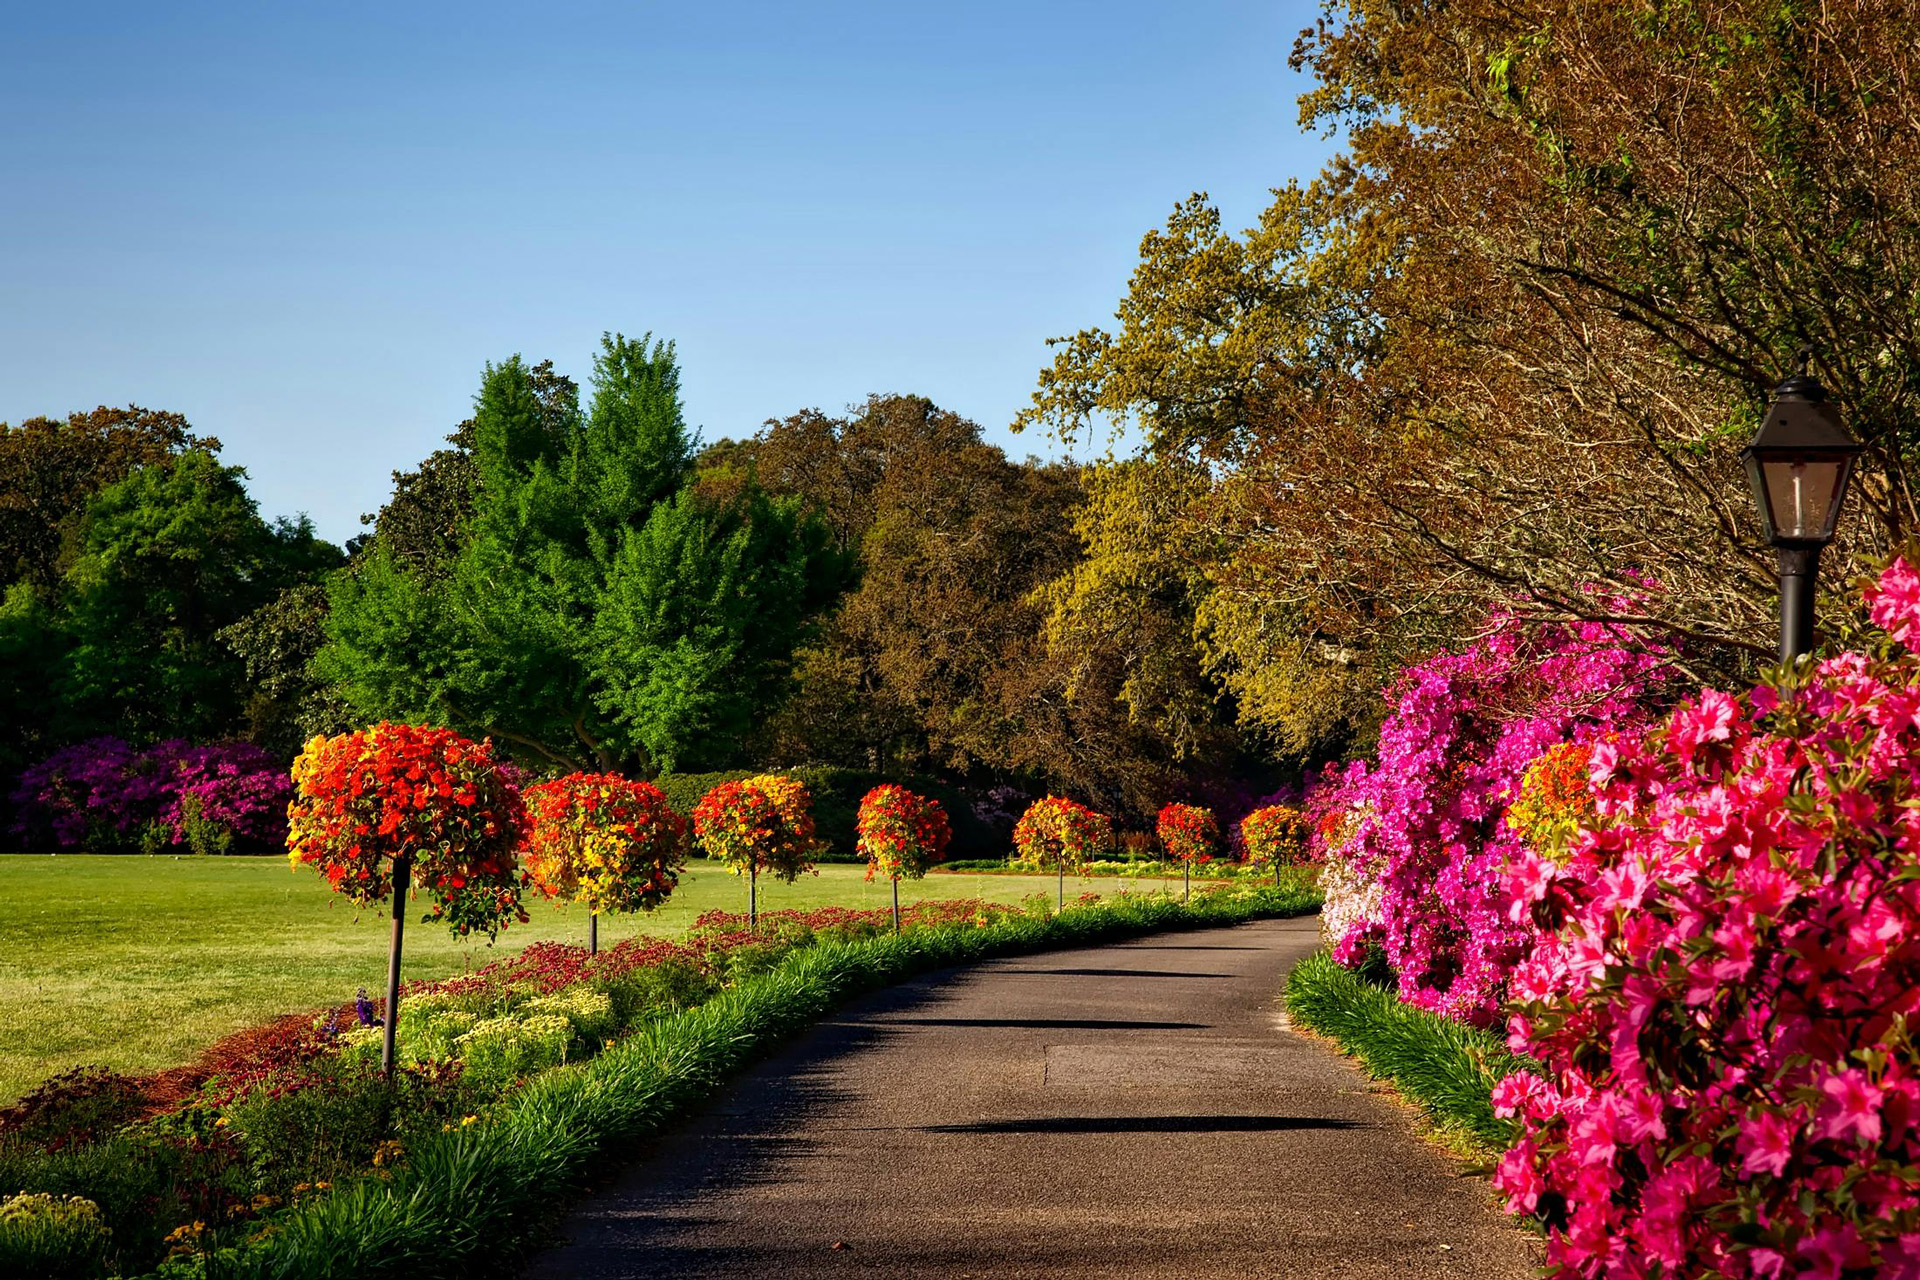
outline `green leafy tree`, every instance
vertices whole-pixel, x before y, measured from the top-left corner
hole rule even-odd
[[[623,542],[609,575],[607,593],[594,622],[592,666],[597,679],[599,707],[653,760],[668,770],[716,768],[751,734],[757,721],[785,697],[792,654],[841,583],[825,526],[805,514],[797,498],[775,499],[751,483],[733,495],[715,498],[693,487],[656,506],[646,524]]]
[[[62,581],[63,629],[71,646],[56,690],[72,732],[116,732],[136,740],[176,735],[204,740],[232,733],[242,724],[242,664],[217,634],[265,603],[290,582],[308,578],[339,563],[339,551],[316,537],[308,521],[264,523],[244,485],[244,470],[222,465],[208,449],[192,449],[166,464],[144,467],[103,491],[90,507],[78,534],[78,552]]]
[[[132,406],[122,409],[103,406],[88,413],[73,413],[63,420],[37,416],[14,427],[0,422],[0,587],[23,580],[39,591],[52,592],[66,569],[78,525],[96,494],[142,467],[160,464],[193,447],[218,452],[219,441],[194,437],[182,415]]]
[[[607,335],[594,365],[588,409],[582,414],[572,384],[516,357],[486,369],[470,426],[455,436],[473,465],[470,498],[445,507],[454,518],[426,522],[439,538],[453,529],[454,554],[414,553],[384,535],[391,504],[366,555],[331,583],[327,636],[314,668],[363,716],[430,720],[501,739],[540,761],[572,769],[652,768],[666,762],[725,759],[757,700],[776,698],[791,650],[836,575],[824,539],[791,507],[765,501],[748,479],[729,497],[710,496],[691,483],[695,445],[681,413],[678,364],[671,344]]]
[[[281,591],[275,598],[219,632],[218,637],[241,661],[244,672],[245,715],[248,739],[288,759],[297,754],[308,739],[317,734],[336,735],[354,727],[350,709],[334,690],[312,672],[310,664],[324,642],[328,592],[320,581],[302,581]]]

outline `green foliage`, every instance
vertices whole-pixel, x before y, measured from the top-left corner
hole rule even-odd
[[[287,1198],[303,1183],[331,1182],[360,1175],[383,1142],[412,1143],[479,1105],[479,1091],[461,1080],[450,1081],[441,1073],[408,1066],[388,1078],[379,1073],[377,1045],[371,1055],[348,1054],[319,1060],[311,1067],[317,1078],[292,1091],[264,1090],[223,1110],[218,1118],[209,1113],[183,1112],[183,1124],[212,1127],[216,1118],[226,1119],[220,1137],[237,1143],[244,1157],[247,1192]]]
[[[1422,1106],[1441,1130],[1462,1137],[1490,1159],[1505,1149],[1512,1137],[1512,1123],[1493,1114],[1490,1094],[1499,1079],[1516,1070],[1538,1070],[1534,1063],[1509,1051],[1500,1035],[1403,1004],[1391,990],[1337,964],[1323,952],[1297,963],[1289,976],[1285,999],[1288,1014],[1296,1024],[1335,1041],[1345,1052],[1359,1059],[1374,1077],[1389,1081],[1403,1094]]]
[[[355,726],[344,701],[309,668],[324,641],[328,601],[327,588],[318,581],[303,581],[286,589],[247,616],[221,630],[217,636],[243,663],[248,739],[288,759],[297,754],[306,740],[317,734],[337,734]]]
[[[463,492],[457,476],[426,503],[424,476],[391,506],[367,555],[331,583],[326,643],[313,665],[362,717],[424,720],[499,739],[541,764],[571,770],[725,762],[763,707],[781,697],[790,653],[838,584],[824,529],[789,502],[772,501],[749,480],[717,488],[696,483],[691,473],[693,446],[679,407],[679,374],[672,345],[607,335],[595,361],[589,409],[582,415],[573,384],[516,358],[486,368],[472,421],[454,440],[470,443],[471,483]]]
[[[92,1280],[104,1263],[110,1236],[97,1205],[83,1198],[22,1193],[0,1201],[0,1274],[49,1280]]]
[[[454,1051],[470,1076],[483,1084],[499,1086],[522,1076],[563,1063],[574,1040],[572,1022],[560,1014],[519,1011],[480,1021],[453,1042]]]
[[[130,406],[122,410],[103,406],[89,413],[74,413],[64,420],[36,417],[13,426],[0,422],[0,590],[20,582],[40,592],[53,593],[72,558],[72,539],[91,502],[103,490],[144,467],[162,466],[181,453],[194,448],[218,451],[218,441],[196,438],[181,415]]]
[[[649,758],[664,768],[724,763],[770,707],[782,700],[792,652],[839,584],[838,558],[829,551],[825,526],[804,514],[797,499],[773,499],[750,483],[734,495],[716,497],[691,488],[654,507],[645,525],[623,540],[611,566],[592,630],[596,703]]]
[[[61,552],[51,561],[38,544],[18,554],[32,563],[0,607],[0,770],[15,768],[62,745],[106,732],[139,742],[176,736],[207,741],[236,734],[245,724],[244,664],[221,640],[221,633],[283,591],[337,565],[341,554],[314,534],[309,521],[264,523],[247,492],[244,471],[221,464],[207,443],[192,440],[177,417],[140,412],[145,426],[107,426],[87,435],[41,427],[0,437],[0,462],[13,463],[21,493],[0,493],[0,509],[30,498],[47,473],[82,481],[121,473],[93,493],[76,494],[60,517]]]
[[[953,787],[934,779],[828,766],[802,766],[778,771],[801,781],[810,792],[816,834],[824,847],[814,856],[818,862],[865,863],[857,848],[857,816],[860,799],[874,787],[892,781],[939,802],[948,813],[953,835],[950,851],[985,856],[1003,853],[988,830],[978,821],[965,797]],[[654,780],[677,813],[688,816],[706,793],[722,783],[743,780],[762,770],[732,770],[707,773],[663,774]]]

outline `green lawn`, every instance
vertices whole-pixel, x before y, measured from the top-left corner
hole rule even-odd
[[[334,898],[312,871],[292,872],[283,858],[196,858],[0,855],[0,899],[8,908],[0,943],[0,1100],[11,1100],[51,1073],[88,1062],[136,1072],[180,1064],[226,1033],[290,1012],[348,1000],[361,984],[378,993],[384,981],[388,917]],[[460,941],[410,915],[404,973],[408,979],[446,976],[479,966],[535,940],[585,941],[586,915],[576,908],[534,903],[532,924],[509,929],[494,948]],[[710,908],[746,909],[746,885],[714,864],[702,861],[688,868],[672,901],[652,916],[603,920],[602,946],[641,933],[678,934]],[[828,865],[790,886],[761,880],[762,908],[885,907],[889,900],[884,882],[865,883],[863,866]],[[1052,877],[943,874],[902,885],[902,899],[978,897],[1008,902],[1055,889]],[[1122,882],[1069,880],[1068,892],[1117,892]],[[1137,892],[1161,887],[1153,881],[1126,885]]]

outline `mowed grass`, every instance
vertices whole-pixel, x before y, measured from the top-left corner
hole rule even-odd
[[[197,858],[0,854],[0,1012],[0,1101],[11,1101],[52,1073],[88,1063],[136,1073],[181,1064],[227,1033],[283,1015],[350,1000],[359,986],[382,992],[390,924],[385,909],[360,910],[331,894],[313,871],[291,872],[284,858]],[[406,979],[440,978],[476,968],[541,939],[585,943],[587,917],[578,907],[531,902],[532,923],[507,929],[494,946],[453,938],[445,928],[418,923],[425,901],[414,900],[408,917],[403,974]],[[708,909],[746,910],[746,884],[716,864],[696,860],[668,904],[651,915],[602,919],[601,946],[640,934],[678,935]],[[861,866],[827,865],[789,885],[761,878],[761,909],[884,908],[891,901],[884,881],[867,883]],[[1053,878],[943,873],[902,885],[902,900],[976,897],[1011,903],[1037,892],[1054,893]],[[1069,879],[1066,892],[1149,891],[1159,885]]]

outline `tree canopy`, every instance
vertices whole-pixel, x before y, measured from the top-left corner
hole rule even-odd
[[[1761,545],[1736,454],[1803,345],[1871,456],[1830,583],[1911,528],[1917,345],[1912,297],[1920,286],[1912,71],[1920,34],[1910,9],[1876,0],[1814,10],[1747,3],[1643,10],[1596,4],[1404,3],[1332,3],[1293,55],[1317,84],[1302,100],[1302,125],[1346,130],[1346,150],[1316,182],[1282,188],[1256,227],[1232,236],[1203,195],[1191,198],[1148,238],[1114,326],[1064,338],[1022,422],[1080,435],[1104,420],[1138,423],[1158,467],[1205,466],[1209,480],[1168,534],[1214,585],[1199,615],[1206,654],[1254,724],[1285,725],[1303,688],[1336,709],[1404,656],[1452,635],[1490,604],[1555,618],[1619,619],[1677,644],[1676,660],[1707,679],[1731,679],[1771,652],[1772,555]]]
[[[723,763],[760,703],[778,698],[793,648],[838,582],[825,528],[802,516],[797,502],[772,499],[753,482],[707,485],[692,470],[696,443],[685,425],[672,344],[607,335],[595,362],[585,411],[573,383],[515,357],[485,370],[471,423],[455,435],[456,452],[438,468],[450,478],[470,469],[471,481],[440,486],[453,500],[389,505],[365,556],[331,582],[326,644],[313,664],[365,716],[424,719],[499,738],[538,759],[570,768],[668,768]],[[396,476],[405,497],[425,488]]]

